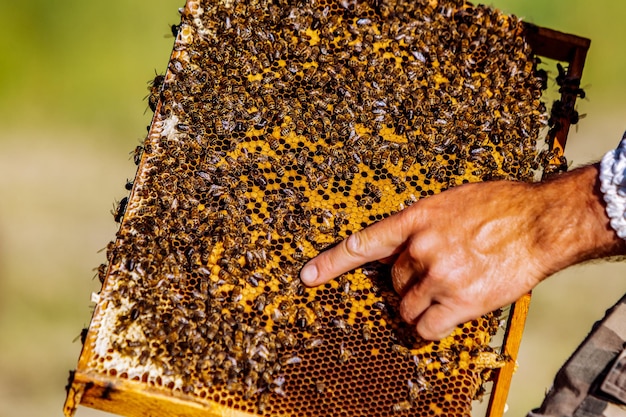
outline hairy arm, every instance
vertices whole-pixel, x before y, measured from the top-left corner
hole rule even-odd
[[[389,258],[393,259],[392,278],[394,288],[403,297],[400,312],[405,321],[415,324],[421,337],[432,340],[446,337],[456,325],[513,302],[548,276],[571,265],[597,258],[626,254],[626,244],[610,227],[598,182],[598,164],[593,164],[537,184],[503,181],[497,181],[459,186],[438,195],[421,200],[408,208],[355,234],[307,263],[301,273],[302,282],[311,286],[322,284],[367,262]]]

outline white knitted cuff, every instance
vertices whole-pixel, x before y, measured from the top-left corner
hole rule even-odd
[[[606,212],[610,220],[610,224],[620,238],[626,239],[626,132],[624,135],[618,147],[614,150],[607,152],[601,161],[599,177],[601,185],[601,189],[606,205]]]

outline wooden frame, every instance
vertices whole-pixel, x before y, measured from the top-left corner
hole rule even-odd
[[[64,409],[65,414],[71,417],[79,404],[131,416],[137,416],[161,414],[175,414],[181,416],[231,416],[250,417],[250,414],[228,408],[207,399],[201,402],[196,397],[187,399],[184,394],[166,395],[163,388],[145,389],[145,384],[113,377],[109,379],[99,374],[84,371],[86,364],[86,352],[82,351],[78,369],[72,376]],[[512,358],[506,365],[495,372],[492,392],[490,396],[487,412],[487,417],[499,417],[503,415],[512,377],[514,370],[530,301],[529,293],[512,305],[503,341],[502,352]],[[526,25],[526,37],[537,55],[568,63],[567,78],[580,80],[590,40],[527,24]],[[562,156],[571,120],[564,118],[548,140],[551,148],[556,151],[555,162]],[[148,139],[159,136],[159,112],[157,108]],[[573,108],[576,98],[571,93],[563,92],[561,99]],[[86,345],[90,345],[95,332],[90,332],[87,337],[89,341]],[[98,315],[99,308],[95,308],[94,317]],[[147,173],[139,171],[138,177]],[[138,389],[140,383],[142,390]]]

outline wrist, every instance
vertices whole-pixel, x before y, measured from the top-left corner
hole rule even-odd
[[[571,265],[594,259],[626,254],[626,243],[611,227],[609,217],[606,212],[606,207],[600,187],[599,172],[599,163],[584,167],[579,168],[549,180],[535,185],[538,189],[539,198],[543,201],[543,214],[537,218],[539,225],[535,239],[544,255],[539,258],[544,260],[547,276]]]

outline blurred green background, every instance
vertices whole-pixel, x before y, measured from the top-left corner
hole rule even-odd
[[[169,25],[179,22],[177,8],[183,6],[183,0],[90,1],[66,0],[54,1],[0,2],[0,258],[0,417],[61,416],[68,370],[75,367],[81,342],[73,341],[90,319],[90,292],[100,289],[93,268],[104,261],[104,252],[97,252],[113,238],[117,228],[109,212],[115,200],[125,196],[124,181],[134,176],[135,168],[128,154],[143,139],[151,116],[145,101],[147,82],[166,67],[173,41]],[[583,79],[589,97],[577,106],[586,116],[571,133],[567,153],[574,166],[601,158],[602,154],[616,145],[625,129],[626,61],[622,50],[626,40],[625,2],[590,2],[583,0],[500,0],[489,3],[539,25],[591,38],[592,44]],[[626,292],[624,264],[595,264],[569,268],[536,288],[509,400],[509,415],[523,415],[540,402],[557,369],[608,306]],[[102,416],[106,414],[81,407],[77,416]]]

